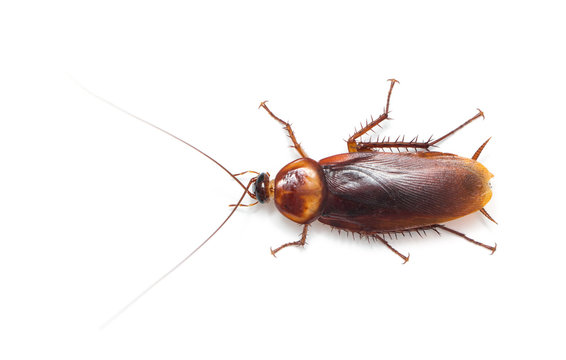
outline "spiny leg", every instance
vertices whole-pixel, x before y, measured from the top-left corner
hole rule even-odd
[[[461,129],[475,120],[481,117],[481,118],[485,119],[484,113],[479,109],[477,109],[478,113],[473,117],[468,120],[458,127],[441,137],[435,140],[430,143],[430,146],[434,145],[442,141],[455,133]]]
[[[271,117],[272,117],[284,126],[284,129],[288,132],[289,136],[293,143],[293,146],[297,151],[302,158],[306,158],[307,156],[300,144],[297,140],[292,129],[290,124],[289,123],[284,121],[275,115],[266,105],[267,101],[263,101],[262,103],[261,101],[259,108],[262,108],[266,110]]]
[[[305,245],[308,229],[309,224],[305,224],[302,231],[301,238],[299,241],[291,242],[284,244],[280,246],[274,250],[270,248],[271,253],[275,258],[275,254],[282,249],[289,246],[303,246]]]
[[[374,149],[381,149],[385,148],[394,149],[392,148],[422,149],[427,150],[431,147],[444,140],[473,121],[481,117],[485,119],[484,113],[478,108],[478,113],[458,127],[441,137],[435,140],[432,140],[432,136],[429,140],[419,142],[417,138],[407,142],[403,140],[399,141],[398,140],[392,141],[387,140],[371,142],[361,142],[357,144],[358,151],[370,151]]]
[[[400,257],[404,260],[404,264],[407,263],[410,257],[410,253],[406,256],[402,254],[394,248],[383,238],[379,235],[377,234],[373,234],[370,236],[372,236],[379,240],[384,244],[391,250]]]
[[[388,79],[391,83],[387,98],[385,110],[378,118],[374,119],[368,123],[359,130],[355,132],[352,136],[350,136],[347,142],[348,150],[351,154],[353,152],[364,151],[359,148],[359,145],[356,140],[376,126],[379,126],[380,123],[388,118],[389,110],[390,99],[392,92],[395,83],[400,83],[395,79]]]
[[[496,242],[494,246],[491,246],[474,240],[468,237],[464,234],[455,230],[449,228],[443,225],[437,224],[435,226],[444,230],[452,233],[461,237],[474,244],[485,248],[491,251],[491,255],[492,254],[496,251],[497,246]]]

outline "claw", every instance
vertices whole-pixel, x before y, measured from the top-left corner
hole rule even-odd
[[[386,80],[389,81],[393,83],[398,83],[399,84],[401,83],[397,80],[393,78]]]
[[[276,251],[274,251],[270,246],[270,251],[272,255],[272,256],[276,258]]]
[[[484,115],[483,111],[478,108],[477,109],[479,113],[478,115],[482,117],[484,119],[485,119],[485,115]]]
[[[264,105],[269,101],[267,100],[263,101],[262,101],[258,107],[259,110],[261,108],[266,106]]]
[[[408,254],[405,258],[405,260],[403,264],[405,264],[409,261],[410,257],[410,253],[408,253]]]
[[[490,255],[493,255],[497,248],[497,243],[495,243],[492,251]]]

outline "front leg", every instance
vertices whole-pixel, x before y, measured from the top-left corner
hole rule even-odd
[[[274,250],[270,249],[272,255],[275,257],[275,254],[282,249],[289,246],[304,246],[306,242],[306,238],[308,230],[308,224],[305,224],[302,231],[301,238],[299,241],[291,242],[284,244],[280,246]]]
[[[272,112],[266,105],[267,101],[263,101],[262,103],[261,101],[259,108],[262,108],[266,110],[270,116],[283,125],[285,130],[288,132],[289,136],[293,143],[293,146],[297,151],[301,157],[302,158],[306,158],[307,156],[300,144],[297,140],[292,129],[290,123],[286,122],[279,118],[275,115]]]

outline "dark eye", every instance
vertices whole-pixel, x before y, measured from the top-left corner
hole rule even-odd
[[[263,203],[267,200],[269,199],[268,192],[269,181],[269,177],[270,176],[265,173],[260,173],[255,183],[255,187],[254,192],[256,196],[258,202]]]

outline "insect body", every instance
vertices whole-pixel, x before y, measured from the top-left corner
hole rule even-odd
[[[287,246],[304,246],[310,224],[317,220],[338,229],[359,234],[382,242],[406,262],[410,257],[400,253],[387,242],[383,235],[426,230],[445,230],[494,252],[497,247],[481,243],[440,224],[479,211],[494,222],[484,208],[492,196],[489,181],[493,175],[477,160],[489,139],[480,147],[470,159],[447,153],[427,151],[432,147],[483,115],[481,111],[462,125],[436,140],[419,141],[360,141],[360,137],[388,118],[390,97],[396,81],[392,78],[384,113],[350,136],[347,142],[348,153],[331,156],[317,162],[308,157],[296,138],[290,124],[280,119],[263,102],[259,105],[284,127],[300,157],[282,168],[272,181],[268,173],[258,173],[245,185],[237,177],[249,172],[234,174],[208,155],[182,139],[139,117],[130,113],[86,89],[90,94],[121,111],[184,143],[212,161],[233,178],[245,190],[231,212],[218,228],[193,251],[109,319],[104,326],[111,322],[186,261],[213,237],[240,206],[249,206],[273,200],[278,210],[286,217],[304,227],[299,241],[285,243],[270,252],[274,255]],[[385,153],[376,150],[395,149],[414,149],[415,152]],[[258,201],[249,205],[241,204],[246,195]]]
[[[271,251],[273,255],[286,246],[304,246],[309,224],[316,220],[338,229],[356,233],[381,241],[407,262],[408,257],[398,252],[384,239],[383,234],[442,228],[494,252],[496,248],[475,241],[456,231],[445,227],[442,223],[479,211],[492,220],[483,207],[488,203],[492,194],[489,182],[492,175],[477,159],[487,142],[483,144],[471,159],[440,152],[429,152],[428,149],[479,117],[483,117],[482,111],[462,125],[439,139],[422,142],[387,141],[361,142],[356,140],[388,117],[391,92],[396,81],[392,80],[384,113],[351,136],[348,141],[348,153],[333,156],[317,161],[308,158],[296,139],[290,125],[273,114],[264,102],[260,105],[274,118],[285,126],[301,158],[290,163],[281,169],[273,181],[269,181],[269,176],[263,173],[258,176],[255,185],[255,197],[261,203],[273,198],[277,208],[284,216],[304,226],[300,241],[285,244]],[[426,151],[390,153],[374,151],[386,148],[422,149]]]

